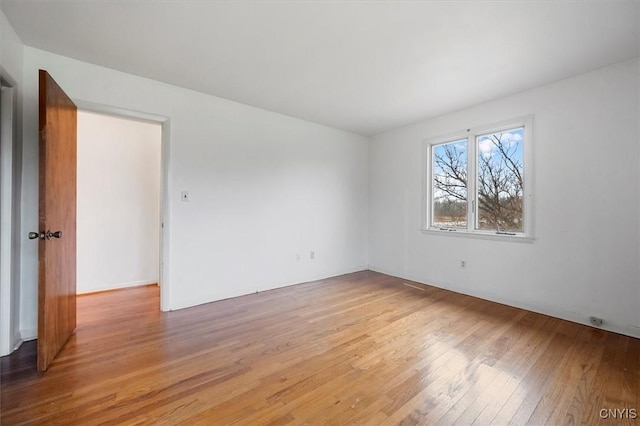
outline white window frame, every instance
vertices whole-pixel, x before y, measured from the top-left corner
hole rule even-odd
[[[423,188],[423,233],[508,241],[525,242],[532,242],[534,238],[533,233],[533,129],[533,115],[511,119],[489,125],[472,128],[434,138],[425,139],[423,146],[422,153],[424,163]],[[520,127],[524,128],[523,166],[524,170],[523,205],[523,232],[502,232],[476,229],[477,217],[477,136],[493,133]],[[467,228],[443,228],[431,226],[433,213],[433,150],[434,146],[456,141],[467,139]]]

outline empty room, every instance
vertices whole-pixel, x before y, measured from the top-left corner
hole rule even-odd
[[[0,0],[0,424],[5,425],[169,424],[244,425],[459,425],[640,424],[640,0],[567,1],[390,1]],[[140,125],[154,134],[152,152],[117,131]]]

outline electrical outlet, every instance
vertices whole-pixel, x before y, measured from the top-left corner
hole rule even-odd
[[[460,263],[460,268],[464,269],[465,267],[466,269],[466,262],[465,260],[461,260]]]
[[[603,319],[597,317],[593,317],[593,316],[589,318],[591,324],[597,327],[602,327],[603,323]]]

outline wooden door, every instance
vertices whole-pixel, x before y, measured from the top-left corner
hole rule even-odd
[[[76,201],[77,107],[45,70],[39,70],[39,123],[40,169],[39,220],[39,292],[37,369],[44,372],[76,328]]]

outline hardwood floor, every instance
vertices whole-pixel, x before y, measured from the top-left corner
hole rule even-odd
[[[213,303],[169,313],[160,313],[158,287],[143,287],[78,297],[78,329],[44,375],[35,372],[35,342],[26,343],[19,351],[1,360],[1,424],[244,424],[248,425],[419,424],[640,424],[640,340],[415,283],[410,287],[401,279],[367,271]]]

